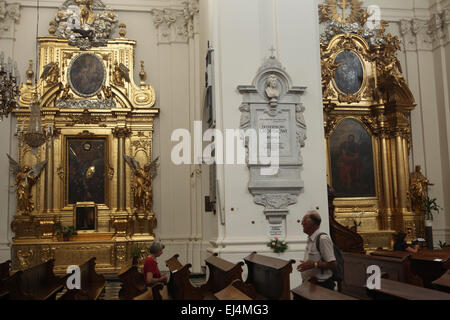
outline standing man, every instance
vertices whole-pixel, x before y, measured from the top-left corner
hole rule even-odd
[[[308,211],[302,220],[303,232],[308,235],[306,250],[304,259],[296,269],[302,273],[303,282],[308,281],[334,291],[335,283],[332,278],[333,272],[332,272],[337,266],[336,259],[334,254],[333,243],[329,236],[325,234],[320,235],[320,240],[316,241],[320,233],[319,229],[321,222],[321,217],[317,211]],[[316,246],[317,242],[320,246],[320,251]]]

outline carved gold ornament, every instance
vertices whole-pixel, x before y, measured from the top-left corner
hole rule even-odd
[[[326,0],[327,5],[320,5],[319,10],[321,21],[325,21],[331,19],[335,20],[342,23],[353,23],[360,20],[359,19],[362,13],[361,6],[362,2],[355,0]],[[350,10],[350,13],[347,11]]]

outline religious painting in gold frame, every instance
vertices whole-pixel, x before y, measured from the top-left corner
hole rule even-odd
[[[364,88],[363,87],[365,76],[364,67],[358,54],[351,50],[344,50],[336,53],[334,61],[337,66],[335,77],[333,78],[334,86],[342,93],[348,95],[354,95]]]
[[[366,197],[376,197],[376,193],[374,161],[374,153],[372,137],[362,124],[354,118],[344,118],[337,126],[333,133],[329,136],[329,153],[331,182],[337,197],[345,198]]]
[[[75,231],[83,233],[95,232],[98,228],[98,214],[97,205],[93,202],[77,202],[74,206],[74,212],[73,214]]]
[[[65,205],[74,205],[79,202],[92,202],[98,205],[109,205],[108,192],[109,185],[106,172],[108,167],[109,146],[108,137],[104,136],[87,135],[85,136],[80,135],[78,136],[66,136],[64,140],[65,150],[66,182],[65,180]]]

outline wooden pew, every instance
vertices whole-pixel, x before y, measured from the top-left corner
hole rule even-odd
[[[9,260],[5,262],[0,264],[0,299],[1,299],[5,298],[8,294],[9,292],[6,285],[6,282],[10,275],[11,261]]]
[[[403,266],[403,270],[404,280],[398,280],[406,283],[419,286],[423,286],[424,283],[422,278],[413,271],[411,257],[411,253],[400,251],[393,251],[380,249],[370,254],[373,256],[384,257],[388,257],[400,260]],[[388,274],[386,278],[391,278]],[[391,280],[396,280],[395,278]]]
[[[292,271],[292,266],[295,262],[293,259],[288,261],[257,254],[255,251],[244,259],[248,269],[248,276],[245,283],[248,291],[246,294],[255,299],[286,300],[290,300],[290,278],[289,276]],[[255,291],[257,295],[250,293]]]
[[[191,264],[187,264],[183,266],[178,259],[179,255],[175,254],[173,257],[166,261],[166,264],[169,269],[170,273],[170,277],[169,281],[167,285],[169,295],[175,300],[203,300],[205,297],[205,293],[197,287],[193,286],[189,279],[190,273],[189,269],[191,266]]]
[[[348,296],[336,291],[330,290],[314,284],[308,281],[307,281],[291,291],[293,295],[293,300],[358,300],[358,299]]]
[[[56,277],[53,271],[54,263],[54,259],[51,259],[44,263],[22,271],[18,271],[11,276],[7,281],[7,287],[9,291],[9,298],[12,300],[44,300],[55,299],[57,293],[63,289],[66,281],[70,275],[66,275],[62,277]]]
[[[242,274],[243,270],[242,267],[244,263],[242,261],[236,264],[234,264],[223,259],[219,258],[217,254],[214,255],[205,260],[205,262],[208,267],[209,271],[209,275],[207,283],[201,286],[200,289],[205,293],[214,293],[218,292],[222,290],[228,286],[235,280],[242,280]]]
[[[438,290],[445,292],[450,293],[450,270],[447,270],[446,273],[436,280],[432,282],[433,287]]]
[[[343,252],[342,256],[344,260],[344,279],[342,282],[342,286],[341,293],[360,299],[370,300],[372,298],[367,292],[365,288],[368,276],[367,269],[370,265],[375,265],[379,266],[384,277],[386,277],[392,280],[403,282],[412,282],[417,285],[417,277],[414,277],[408,267],[408,255],[406,255],[395,257],[371,255],[365,255]]]
[[[438,291],[425,288],[419,287],[404,283],[387,279],[381,279],[380,289],[367,289],[369,295],[373,296],[377,300],[450,300],[450,294]]]
[[[446,263],[450,260],[450,250],[434,250],[424,249],[416,253],[411,255],[411,270],[415,273],[422,278],[424,287],[429,288],[433,288],[432,282],[440,277],[445,273],[447,268],[445,267]]]
[[[79,265],[81,276],[81,289],[71,289],[66,292],[59,300],[97,300],[104,289],[106,284],[106,280],[102,275],[98,275],[95,270],[96,258],[94,257]]]
[[[121,288],[119,292],[119,300],[129,300],[133,299],[138,300],[162,300],[162,297],[160,293],[164,286],[162,283],[157,283],[150,286],[146,286],[145,279],[145,275],[138,270],[137,264],[137,256],[133,258],[132,265],[127,267],[122,268],[118,276],[121,283]]]
[[[219,300],[253,300],[252,298],[238,288],[246,287],[245,286],[245,284],[240,279],[236,279],[226,287],[218,292],[217,292],[213,295]]]

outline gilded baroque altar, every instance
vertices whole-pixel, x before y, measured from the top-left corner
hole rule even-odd
[[[39,46],[39,67],[37,84],[33,80],[34,74],[31,60],[26,83],[20,84],[20,108],[14,111],[17,121],[18,154],[11,157],[17,159],[17,168],[31,168],[37,164],[43,163],[42,173],[30,188],[29,205],[24,207],[18,203],[16,214],[11,225],[14,235],[12,250],[13,269],[23,269],[44,262],[51,258],[55,259],[55,272],[64,273],[68,265],[78,264],[93,256],[97,258],[97,270],[104,274],[114,274],[130,261],[132,255],[155,239],[154,230],[157,224],[152,205],[152,193],[151,180],[155,175],[146,170],[151,167],[156,170],[152,157],[152,142],[155,118],[159,112],[155,106],[155,93],[153,88],[145,82],[144,62],[140,64],[140,84],[134,84],[133,77],[135,66],[134,55],[135,41],[127,39],[125,25],[120,24],[120,37],[112,40],[111,35],[118,22],[117,16],[100,1],[69,1],[64,2],[50,23],[49,36],[37,39]],[[36,148],[31,148],[24,137],[29,128],[31,105],[39,102],[44,143]],[[56,228],[58,224],[74,227],[78,233],[68,241],[62,241],[57,237]],[[127,164],[126,156],[142,166],[141,175],[137,175],[135,170]],[[143,176],[146,180],[144,186],[138,183]],[[146,200],[137,203],[138,195]]]
[[[374,12],[369,12],[361,7],[362,3],[356,0],[339,1],[327,0],[325,4],[319,6],[319,14],[324,30],[321,36],[321,52],[323,103],[325,135],[328,155],[328,183],[335,190],[336,196],[334,203],[336,220],[344,226],[355,227],[364,240],[365,250],[372,250],[379,247],[391,248],[393,234],[398,231],[406,231],[409,241],[423,235],[423,214],[412,210],[409,190],[410,182],[409,154],[411,138],[410,113],[415,107],[414,98],[402,74],[402,69],[396,54],[401,47],[398,38],[386,32],[387,23],[382,20],[377,20]]]

